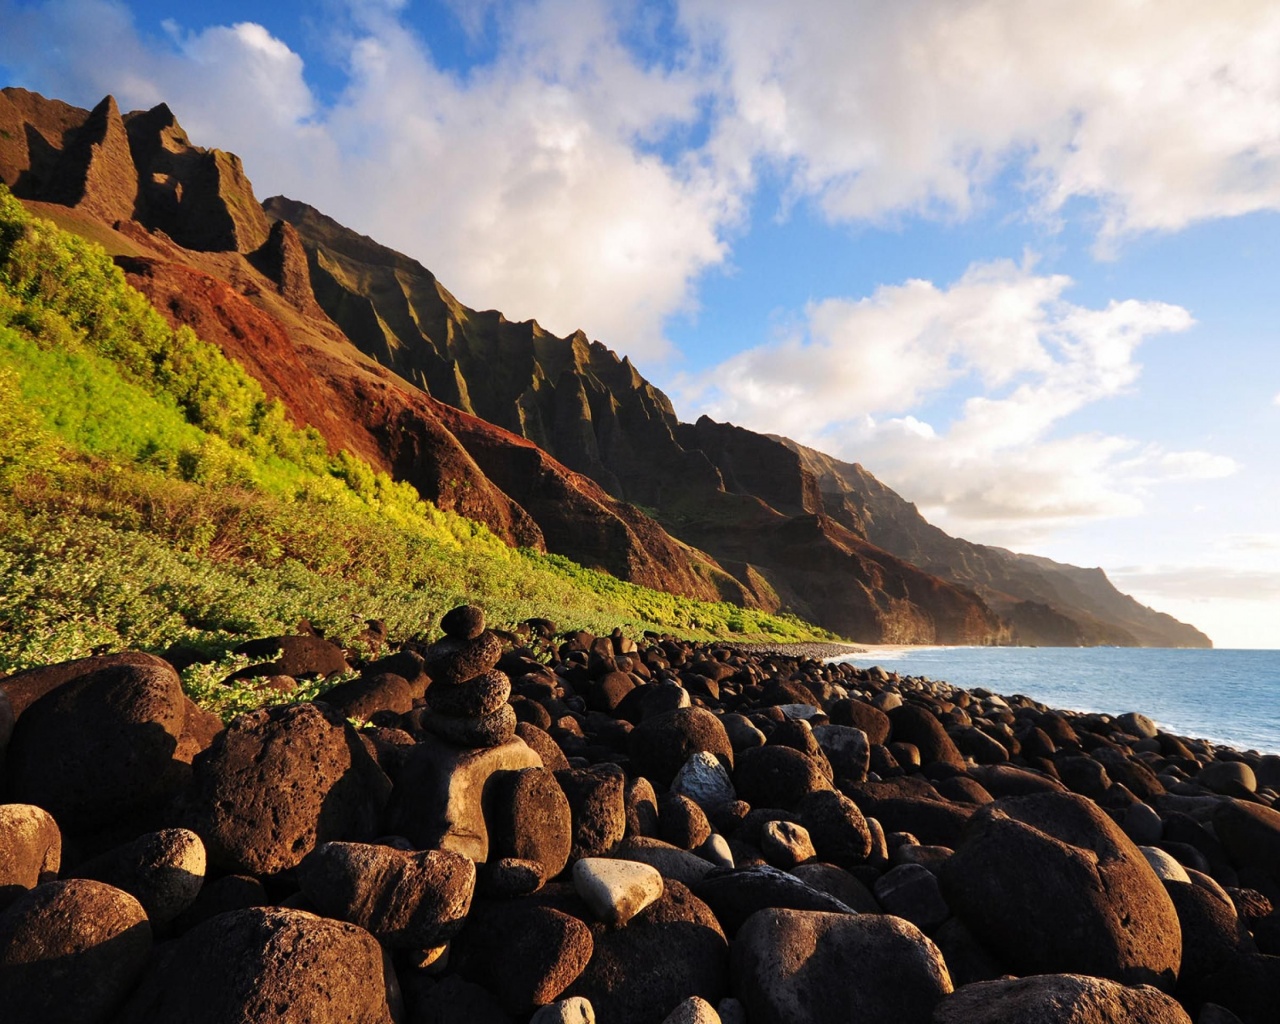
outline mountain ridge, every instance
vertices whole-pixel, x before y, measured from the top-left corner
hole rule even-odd
[[[259,205],[237,156],[193,146],[167,105],[121,115],[110,96],[88,112],[17,89],[0,92],[0,177],[26,201],[60,204],[119,247],[118,263],[165,316],[203,331],[254,374],[296,420],[418,488],[423,497],[482,521],[508,542],[557,552],[634,582],[769,610],[784,608],[865,642],[958,643],[1040,642],[1058,637],[1084,642],[1209,644],[1202,633],[1132,602],[1084,569],[1031,562],[1010,565],[907,517],[870,487],[840,486],[829,466],[772,437],[706,419],[682,425],[668,398],[624,358],[579,331],[560,339],[533,321],[509,322],[499,311],[466,308],[421,263],[358,234],[303,203],[276,196]]]

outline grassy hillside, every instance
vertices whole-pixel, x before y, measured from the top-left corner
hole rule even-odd
[[[128,647],[159,651],[180,642],[219,658],[244,638],[291,631],[303,617],[337,638],[356,635],[372,617],[386,620],[393,639],[432,635],[441,612],[466,599],[484,605],[497,625],[545,615],[566,628],[664,630],[684,635],[797,640],[830,636],[798,620],[695,601],[637,587],[557,558],[509,549],[482,526],[438,509],[346,452],[330,453],[315,431],[296,429],[243,370],[185,328],[175,331],[134,291],[101,248],[32,216],[0,186],[0,671]]]

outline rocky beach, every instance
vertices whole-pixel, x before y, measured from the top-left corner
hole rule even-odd
[[[0,1018],[7,1022],[561,1022],[619,1024],[892,1021],[898,1024],[1272,1023],[1280,995],[1280,757],[1167,734],[1138,712],[1115,717],[1054,710],[1032,700],[820,660],[849,650],[696,644],[655,635],[561,633],[545,618],[488,630],[482,609],[463,605],[442,617],[443,639],[358,654],[308,632],[245,644],[263,692],[287,694],[303,680],[342,680],[314,700],[273,704],[223,723],[182,693],[183,657],[127,652],[36,668],[0,680]]]

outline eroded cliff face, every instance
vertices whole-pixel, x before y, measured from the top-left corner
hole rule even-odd
[[[796,453],[766,436],[703,418],[694,424],[679,424],[670,401],[625,359],[579,333],[561,339],[531,321],[513,323],[497,313],[467,309],[417,262],[355,233],[304,204],[278,197],[264,203],[267,212],[290,222],[307,250],[317,300],[364,352],[447,403],[518,434],[592,480],[615,499],[641,505],[674,537],[705,551],[733,574],[747,601],[789,609],[838,632],[872,642],[995,643],[1008,641],[1008,629],[975,594],[929,575],[880,550],[824,514],[818,482]],[[487,473],[502,483],[502,469],[480,458]]]
[[[776,438],[799,457],[818,482],[824,508],[841,523],[877,545],[942,578],[974,590],[1009,623],[1014,643],[1054,646],[1100,645],[1194,647],[1211,647],[1210,639],[1192,626],[1143,605],[1117,590],[1100,568],[1083,568],[952,537],[926,521],[914,506],[858,465],[844,462],[784,438]]]
[[[333,450],[347,449],[399,480],[409,481],[426,499],[483,523],[510,544],[551,551],[631,581],[702,599],[758,604],[754,595],[706,555],[670,537],[654,521],[516,435],[443,403],[358,349],[316,301],[307,254],[293,226],[264,213],[236,156],[193,146],[167,106],[121,115],[110,96],[91,113],[17,89],[0,92],[0,177],[38,212],[107,246],[129,279],[173,324],[186,324],[241,363],[298,424],[315,427]],[[503,480],[497,484],[480,462]]]
[[[193,145],[167,105],[122,115],[110,96],[89,112],[18,89],[0,91],[0,178],[21,197],[108,246],[135,285],[173,322],[188,324],[245,366],[300,425],[314,425],[334,450],[347,448],[440,505],[483,522],[508,543],[556,552],[628,580],[690,596],[795,612],[850,637],[873,643],[1208,643],[1203,635],[1116,592],[1102,574],[954,540],[924,521],[910,505],[861,469],[776,438],[709,420],[680,424],[669,400],[625,359],[580,333],[558,338],[536,324],[465,307],[421,264],[341,225],[305,204],[277,196],[260,206],[238,157]]]

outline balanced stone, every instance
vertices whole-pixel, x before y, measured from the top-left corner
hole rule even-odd
[[[508,742],[515,736],[517,720],[514,709],[509,704],[503,704],[495,711],[482,717],[462,718],[436,714],[427,715],[422,718],[423,727],[435,735],[459,746],[474,748],[496,747]]]
[[[500,671],[492,670],[463,683],[452,685],[440,683],[432,686],[427,692],[427,702],[432,711],[439,715],[466,718],[480,718],[494,713],[506,703],[511,692],[511,683],[506,674]]]

